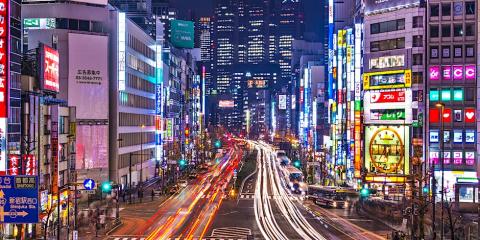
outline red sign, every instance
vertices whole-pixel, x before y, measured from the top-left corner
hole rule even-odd
[[[8,5],[9,7],[8,1],[4,0],[0,0],[0,118],[7,118],[7,96],[8,90],[7,86],[8,82],[8,38],[8,21],[9,17],[8,12]],[[2,128],[7,126],[0,126]]]
[[[37,175],[37,163],[34,155],[28,154],[30,155],[24,155],[23,158],[23,163],[24,175],[30,175],[32,176]]]
[[[372,92],[371,95],[371,103],[386,103],[401,102],[405,102],[405,91],[387,91],[383,92]]]
[[[19,175],[19,173],[20,157],[17,155],[9,155],[8,168],[8,175]]]
[[[468,123],[474,123],[475,121],[475,109],[473,108],[466,108],[464,112],[465,112],[465,122]]]
[[[448,108],[445,108],[443,111],[443,122],[451,122],[452,120],[452,110]]]
[[[58,51],[47,46],[43,45],[43,51],[44,56],[43,60],[44,64],[43,73],[43,88],[46,90],[54,91],[55,92],[59,92],[59,55]]]
[[[440,116],[440,111],[436,108],[433,108],[429,109],[429,122],[432,123],[438,123],[440,121],[439,114]]]

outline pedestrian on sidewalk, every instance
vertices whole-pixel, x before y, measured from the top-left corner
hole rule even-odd
[[[151,191],[151,198],[153,202],[154,200],[154,196],[155,194],[153,188]]]

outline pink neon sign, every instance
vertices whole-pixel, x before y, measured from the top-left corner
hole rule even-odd
[[[453,76],[454,80],[462,80],[463,78],[463,67],[461,66],[453,66]]]
[[[451,66],[442,66],[442,76],[443,80],[451,80],[452,78],[452,70]]]
[[[474,65],[466,65],[465,68],[465,79],[468,80],[475,80],[476,78],[476,66]]]
[[[440,67],[438,66],[430,66],[429,71],[430,80],[439,80],[440,78]]]

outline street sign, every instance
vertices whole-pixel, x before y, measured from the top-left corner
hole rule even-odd
[[[18,224],[35,223],[39,223],[39,207],[38,184],[38,178],[35,176],[0,176],[0,223],[14,223]]]
[[[82,190],[82,192],[88,194],[92,195],[96,193],[95,190]]]
[[[73,240],[78,240],[78,231],[74,230],[73,233]]]
[[[84,186],[86,190],[91,190],[95,188],[95,181],[92,179],[85,179],[83,183]]]

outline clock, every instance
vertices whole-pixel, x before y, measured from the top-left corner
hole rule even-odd
[[[373,134],[370,140],[369,149],[370,161],[375,169],[375,172],[379,173],[396,174],[404,174],[405,149],[405,145],[400,134],[397,131],[397,129],[390,127],[379,127]]]

